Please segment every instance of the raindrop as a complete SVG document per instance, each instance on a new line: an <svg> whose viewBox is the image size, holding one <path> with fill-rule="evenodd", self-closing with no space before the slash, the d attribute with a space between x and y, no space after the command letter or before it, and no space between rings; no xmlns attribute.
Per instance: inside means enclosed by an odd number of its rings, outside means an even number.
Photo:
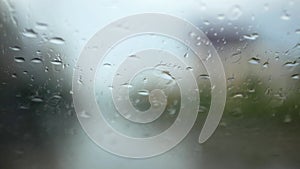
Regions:
<svg viewBox="0 0 300 169"><path fill-rule="evenodd" d="M221 127L226 127L227 125L227 123L225 122L220 122L219 125Z"/></svg>
<svg viewBox="0 0 300 169"><path fill-rule="evenodd" d="M130 55L127 57L131 58L138 59L140 58L138 56L133 54L134 55Z"/></svg>
<svg viewBox="0 0 300 169"><path fill-rule="evenodd" d="M300 79L300 75L298 74L294 74L290 77L293 79L298 80Z"/></svg>
<svg viewBox="0 0 300 169"><path fill-rule="evenodd" d="M113 65L109 63L104 63L103 66L109 68Z"/></svg>
<svg viewBox="0 0 300 169"><path fill-rule="evenodd" d="M166 71L162 71L161 78L168 80L174 80L175 78L169 73L171 72Z"/></svg>
<svg viewBox="0 0 300 169"><path fill-rule="evenodd" d="M251 64L259 64L260 63L260 59L256 57L252 57L248 62Z"/></svg>
<svg viewBox="0 0 300 169"><path fill-rule="evenodd" d="M192 39L193 38L197 36L196 33L192 32L190 32L189 35Z"/></svg>
<svg viewBox="0 0 300 169"><path fill-rule="evenodd" d="M83 78L80 74L80 78L79 76L77 83L78 81L78 84L83 85Z"/></svg>
<svg viewBox="0 0 300 169"><path fill-rule="evenodd" d="M60 45L65 43L65 40L63 38L59 37L52 37L54 38L49 39L50 44L51 43Z"/></svg>
<svg viewBox="0 0 300 169"><path fill-rule="evenodd" d="M239 62L241 59L241 52L242 54L241 50L239 50L235 52L231 55L233 61L231 62L235 63Z"/></svg>
<svg viewBox="0 0 300 169"><path fill-rule="evenodd" d="M161 106L161 103L157 100L153 100L151 103L151 105L155 108L157 108Z"/></svg>
<svg viewBox="0 0 300 169"><path fill-rule="evenodd" d="M295 32L296 34L300 34L300 29L296 29Z"/></svg>
<svg viewBox="0 0 300 169"><path fill-rule="evenodd" d="M284 10L282 16L280 18L283 20L290 20L290 16L288 12L286 11L288 10Z"/></svg>
<svg viewBox="0 0 300 169"><path fill-rule="evenodd" d="M134 103L137 105L139 102L140 104L140 99L136 99L135 101L134 99Z"/></svg>
<svg viewBox="0 0 300 169"><path fill-rule="evenodd" d="M43 99L39 97L34 97L30 100L33 102L39 103L43 102Z"/></svg>
<svg viewBox="0 0 300 169"><path fill-rule="evenodd" d="M22 32L23 36L30 38L36 38L37 37L37 33L32 29L25 29L23 33Z"/></svg>
<svg viewBox="0 0 300 169"><path fill-rule="evenodd" d="M241 8L237 5L236 5L232 7L229 14L228 18L231 20L238 20L242 14L242 12Z"/></svg>
<svg viewBox="0 0 300 169"><path fill-rule="evenodd" d="M111 85L108 86L109 90L113 90L113 86Z"/></svg>
<svg viewBox="0 0 300 169"><path fill-rule="evenodd" d="M184 55L184 58L188 58L189 56L188 52L187 51Z"/></svg>
<svg viewBox="0 0 300 169"><path fill-rule="evenodd" d="M265 91L265 95L271 95L272 91L272 89L271 88L267 88Z"/></svg>
<svg viewBox="0 0 300 169"><path fill-rule="evenodd" d="M42 60L39 58L33 58L32 60L31 58L31 63L42 63Z"/></svg>
<svg viewBox="0 0 300 169"><path fill-rule="evenodd" d="M25 62L25 58L21 57L15 57L14 60L15 62L20 63Z"/></svg>
<svg viewBox="0 0 300 169"><path fill-rule="evenodd" d="M225 15L223 14L218 14L217 19L221 20L225 19Z"/></svg>
<svg viewBox="0 0 300 169"><path fill-rule="evenodd" d="M263 68L268 68L269 66L269 62L266 62L263 64Z"/></svg>
<svg viewBox="0 0 300 169"><path fill-rule="evenodd" d="M295 61L291 62L287 62L283 65L286 67L294 67L298 65L299 65L299 63Z"/></svg>
<svg viewBox="0 0 300 169"><path fill-rule="evenodd" d="M203 79L209 79L209 75L207 74L202 74L198 76L200 77L198 78Z"/></svg>
<svg viewBox="0 0 300 169"><path fill-rule="evenodd" d="M239 93L237 94L236 94L232 97L235 98L243 98L244 97L243 94Z"/></svg>
<svg viewBox="0 0 300 169"><path fill-rule="evenodd" d="M265 11L269 10L269 4L267 3L265 4L264 5L264 10L267 10Z"/></svg>
<svg viewBox="0 0 300 169"><path fill-rule="evenodd" d="M291 116L289 115L285 115L284 121L282 122L286 123L290 123L292 120Z"/></svg>
<svg viewBox="0 0 300 169"><path fill-rule="evenodd" d="M46 30L48 26L46 23L37 22L35 27L40 30Z"/></svg>
<svg viewBox="0 0 300 169"><path fill-rule="evenodd" d="M60 95L56 95L52 96L49 100L48 103L50 106L54 106L58 105L58 104L62 98Z"/></svg>
<svg viewBox="0 0 300 169"><path fill-rule="evenodd" d="M29 109L29 106L23 105L19 106L19 110L20 109L26 110Z"/></svg>
<svg viewBox="0 0 300 169"><path fill-rule="evenodd" d="M12 78L17 78L17 74L15 73L13 73L12 76Z"/></svg>
<svg viewBox="0 0 300 169"><path fill-rule="evenodd" d="M255 40L259 37L258 33L251 33L253 34L243 35L244 40L245 39L250 40Z"/></svg>
<svg viewBox="0 0 300 169"><path fill-rule="evenodd" d="M242 109L238 107L236 108L234 108L231 113L233 116L238 117L242 116L243 114Z"/></svg>
<svg viewBox="0 0 300 169"><path fill-rule="evenodd" d="M121 85L123 87L130 88L134 87L132 85L128 83L125 83Z"/></svg>
<svg viewBox="0 0 300 169"><path fill-rule="evenodd" d="M15 51L20 51L21 49L21 47L17 46L8 47L12 50Z"/></svg>
<svg viewBox="0 0 300 169"><path fill-rule="evenodd" d="M297 43L293 48L293 49L296 48L300 48L300 43Z"/></svg>
<svg viewBox="0 0 300 169"><path fill-rule="evenodd" d="M254 87L253 89L249 89L248 92L250 93L254 93L255 91Z"/></svg>
<svg viewBox="0 0 300 169"><path fill-rule="evenodd" d="M193 71L193 68L191 67L187 67L186 70Z"/></svg>
<svg viewBox="0 0 300 169"><path fill-rule="evenodd" d="M169 115L173 115L176 114L176 109L175 108L172 108L168 109L168 111Z"/></svg>
<svg viewBox="0 0 300 169"><path fill-rule="evenodd" d="M51 64L55 65L59 66L57 65L62 65L62 61L58 59L55 59L51 61Z"/></svg>
<svg viewBox="0 0 300 169"><path fill-rule="evenodd" d="M208 109L204 106L201 106L200 104L198 111L198 113L203 113L207 112Z"/></svg>
<svg viewBox="0 0 300 169"><path fill-rule="evenodd" d="M86 118L90 118L91 117L90 114L85 111L83 111L78 115L81 117Z"/></svg>
<svg viewBox="0 0 300 169"><path fill-rule="evenodd" d="M205 60L206 61L208 61L212 56L211 52L209 51L207 56Z"/></svg>
<svg viewBox="0 0 300 169"><path fill-rule="evenodd" d="M148 96L149 95L149 91L147 90L142 90L138 91L138 94L144 96Z"/></svg>
<svg viewBox="0 0 300 169"><path fill-rule="evenodd" d="M206 25L210 25L210 22L207 20L206 19L203 23Z"/></svg>
<svg viewBox="0 0 300 169"><path fill-rule="evenodd" d="M129 119L132 115L130 113L126 113L125 115L124 113L124 117L127 119Z"/></svg>

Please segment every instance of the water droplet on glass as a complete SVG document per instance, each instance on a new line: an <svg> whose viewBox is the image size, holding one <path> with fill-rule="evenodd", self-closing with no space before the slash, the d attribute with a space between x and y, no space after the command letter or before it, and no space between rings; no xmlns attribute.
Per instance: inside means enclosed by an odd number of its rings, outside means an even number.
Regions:
<svg viewBox="0 0 300 169"><path fill-rule="evenodd" d="M31 63L42 63L42 60L39 58L33 58L32 60L31 58Z"/></svg>
<svg viewBox="0 0 300 169"><path fill-rule="evenodd" d="M25 105L21 105L20 104L19 109L27 110L31 107Z"/></svg>
<svg viewBox="0 0 300 169"><path fill-rule="evenodd" d="M62 65L62 61L58 59L55 59L51 61L51 64L55 65L59 66L57 65Z"/></svg>
<svg viewBox="0 0 300 169"><path fill-rule="evenodd" d="M54 95L48 100L48 104L51 106L55 106L58 105L60 101L62 98L60 95Z"/></svg>
<svg viewBox="0 0 300 169"><path fill-rule="evenodd" d="M145 77L143 80L144 83L147 83L148 81L149 80Z"/></svg>
<svg viewBox="0 0 300 169"><path fill-rule="evenodd" d="M232 7L229 13L228 18L231 20L238 20L242 14L242 12L241 8L237 5L236 5Z"/></svg>
<svg viewBox="0 0 300 169"><path fill-rule="evenodd" d="M113 86L111 85L108 86L109 90L113 90Z"/></svg>
<svg viewBox="0 0 300 169"><path fill-rule="evenodd" d="M83 111L79 113L79 116L85 118L90 118L91 117L90 114L85 111Z"/></svg>
<svg viewBox="0 0 300 169"><path fill-rule="evenodd" d="M243 38L249 40L255 40L259 37L258 33L253 33L251 34L243 35Z"/></svg>
<svg viewBox="0 0 300 169"><path fill-rule="evenodd" d="M192 32L190 32L189 35L191 38L195 38L197 36L196 33Z"/></svg>
<svg viewBox="0 0 300 169"><path fill-rule="evenodd" d="M238 107L236 108L234 108L231 113L233 115L231 116L239 117L243 115L242 109Z"/></svg>
<svg viewBox="0 0 300 169"><path fill-rule="evenodd" d="M130 55L127 57L132 58L138 59L140 58L136 55Z"/></svg>
<svg viewBox="0 0 300 169"><path fill-rule="evenodd" d="M188 52L187 51L184 55L184 58L188 58L189 56Z"/></svg>
<svg viewBox="0 0 300 169"><path fill-rule="evenodd" d="M249 89L248 92L250 93L254 93L255 91L255 89Z"/></svg>
<svg viewBox="0 0 300 169"><path fill-rule="evenodd" d="M43 99L39 97L34 97L30 100L33 102L39 103L43 102Z"/></svg>
<svg viewBox="0 0 300 169"><path fill-rule="evenodd" d="M123 87L130 88L134 87L132 85L128 83L125 83L121 85Z"/></svg>
<svg viewBox="0 0 300 169"><path fill-rule="evenodd" d="M36 38L38 34L32 29L25 29L23 33L22 32L23 36L30 38Z"/></svg>
<svg viewBox="0 0 300 169"><path fill-rule="evenodd" d="M295 61L291 62L287 62L283 65L286 67L294 67L298 65L299 65L299 63Z"/></svg>
<svg viewBox="0 0 300 169"><path fill-rule="evenodd" d="M104 63L103 66L109 68L112 66L111 63Z"/></svg>
<svg viewBox="0 0 300 169"><path fill-rule="evenodd" d="M239 93L237 94L236 94L232 97L235 98L243 98L244 97L243 94Z"/></svg>
<svg viewBox="0 0 300 169"><path fill-rule="evenodd" d="M218 14L217 19L221 20L225 19L225 15L223 14Z"/></svg>
<svg viewBox="0 0 300 169"><path fill-rule="evenodd" d="M21 57L15 57L14 60L15 62L20 63L25 62L25 58Z"/></svg>
<svg viewBox="0 0 300 169"><path fill-rule="evenodd" d="M290 20L290 16L288 12L285 10L284 9L282 16L280 18L283 20Z"/></svg>
<svg viewBox="0 0 300 169"><path fill-rule="evenodd" d="M142 90L138 91L138 94L144 96L148 96L149 95L149 91L147 90Z"/></svg>
<svg viewBox="0 0 300 169"><path fill-rule="evenodd" d="M37 22L35 28L36 26L36 29L42 30L46 30L48 26L46 23Z"/></svg>
<svg viewBox="0 0 300 169"><path fill-rule="evenodd" d="M168 80L174 80L175 78L169 73L171 72L166 71L162 71L161 78Z"/></svg>
<svg viewBox="0 0 300 169"><path fill-rule="evenodd" d="M300 75L298 74L294 74L290 77L293 79L298 80L300 79Z"/></svg>
<svg viewBox="0 0 300 169"><path fill-rule="evenodd" d="M203 23L206 25L210 25L210 22L207 20L206 19Z"/></svg>
<svg viewBox="0 0 300 169"><path fill-rule="evenodd" d="M290 123L292 120L291 116L289 115L285 115L284 121L282 122L286 123Z"/></svg>
<svg viewBox="0 0 300 169"><path fill-rule="evenodd" d="M137 106L138 103L140 103L140 99L135 99L134 102Z"/></svg>
<svg viewBox="0 0 300 169"><path fill-rule="evenodd" d="M263 68L268 68L269 66L269 62L266 62L263 64Z"/></svg>
<svg viewBox="0 0 300 169"><path fill-rule="evenodd" d="M49 39L50 44L51 43L60 45L65 43L65 40L63 38L59 37L52 37L54 38Z"/></svg>
<svg viewBox="0 0 300 169"><path fill-rule="evenodd" d="M200 77L198 78L203 79L209 79L210 78L208 74L202 74L198 76Z"/></svg>
<svg viewBox="0 0 300 169"><path fill-rule="evenodd" d="M12 50L15 51L20 51L21 49L21 47L17 46L8 47Z"/></svg>
<svg viewBox="0 0 300 169"><path fill-rule="evenodd" d="M269 10L269 5L270 4L266 3L264 5L264 10L267 10L265 11Z"/></svg>
<svg viewBox="0 0 300 169"><path fill-rule="evenodd" d="M248 62L251 64L259 64L260 63L260 59L256 57L252 57Z"/></svg>
<svg viewBox="0 0 300 169"><path fill-rule="evenodd" d="M241 56L242 52L241 50L238 50L232 54L231 57L233 61L232 62L232 63L236 63L240 61L241 60Z"/></svg>
<svg viewBox="0 0 300 169"><path fill-rule="evenodd" d="M174 108L169 108L168 110L168 114L171 115L177 114L176 113L176 109Z"/></svg>
<svg viewBox="0 0 300 169"><path fill-rule="evenodd" d="M198 113L202 113L207 112L208 109L204 106L201 106L200 104L198 111Z"/></svg>
<svg viewBox="0 0 300 169"><path fill-rule="evenodd" d="M191 67L187 67L186 70L193 71L193 68Z"/></svg>
<svg viewBox="0 0 300 169"><path fill-rule="evenodd" d="M296 34L300 34L300 29L296 29L295 32Z"/></svg>
<svg viewBox="0 0 300 169"><path fill-rule="evenodd" d="M153 100L151 103L151 105L155 108L161 107L161 103L157 100Z"/></svg>

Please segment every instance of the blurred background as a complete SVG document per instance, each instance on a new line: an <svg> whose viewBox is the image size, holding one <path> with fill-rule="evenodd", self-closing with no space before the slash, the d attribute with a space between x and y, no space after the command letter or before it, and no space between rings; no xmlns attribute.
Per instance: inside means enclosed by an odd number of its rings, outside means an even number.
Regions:
<svg viewBox="0 0 300 169"><path fill-rule="evenodd" d="M150 168L199 169L234 168L253 169L300 169L300 65L300 0L263 0L259 1L241 0L189 0L181 1L167 0L163 1L155 0L130 1L112 0L44 0L40 1L28 0L0 0L0 162L0 169L81 169ZM209 109L210 99L210 88L209 77L203 68L203 74L198 80L201 98L200 107L197 120L192 130L180 144L171 150L157 157L137 160L119 157L104 151L91 141L78 122L72 101L72 75L76 61L83 47L94 34L106 25L122 17L145 12L155 12L169 14L186 19L201 29L213 43L220 56L226 71L228 95L224 114L220 124L213 136L204 144L198 144L198 137Z"/></svg>

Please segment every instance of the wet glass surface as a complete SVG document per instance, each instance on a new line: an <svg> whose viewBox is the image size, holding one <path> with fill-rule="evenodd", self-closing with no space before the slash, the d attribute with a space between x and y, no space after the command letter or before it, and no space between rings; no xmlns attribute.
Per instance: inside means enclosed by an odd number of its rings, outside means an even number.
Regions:
<svg viewBox="0 0 300 169"><path fill-rule="evenodd" d="M34 169L45 168L58 169L147 168L199 169L232 168L260 168L267 169L300 168L300 131L300 12L298 8L300 1L294 0L256 1L204 1L192 0L176 2L170 1L110 1L106 0L96 1L68 1L50 0L42 1L0 0L0 128L0 168L7 169L30 168ZM86 135L77 118L72 99L72 74L76 68L75 64L83 47L94 34L106 25L122 17L145 12L163 13L186 19L205 33L216 49L224 66L227 82L227 99L223 116L218 128L209 140L203 144L198 143L199 133L207 116L210 106L212 88L209 76L203 64L182 69L190 71L199 70L200 74L196 79L199 88L200 100L198 115L194 126L185 139L173 149L159 156L143 159L123 158L107 152L100 148ZM109 72L113 69L118 60L107 60L98 68L106 73L97 76L99 90L94 91L99 103L106 105L108 123L119 131L132 136L149 136L159 133L169 127L176 119L180 105L179 89L173 82L173 78L169 73L146 70L133 79L133 84L123 84L130 89L129 99L137 110L147 110L153 85L161 84L160 89L166 84L173 86L170 92L170 98L161 118L152 125L137 126L111 114L115 107L102 101L107 97L96 92L102 89L112 90L113 86L101 86L101 79L110 78ZM169 38L153 36L142 36L129 40L118 48L111 55L129 54L138 49L151 46L170 51L185 58L193 58L188 48ZM82 112L82 117L89 118L89 112ZM130 59L140 59L136 55L129 55Z"/></svg>

